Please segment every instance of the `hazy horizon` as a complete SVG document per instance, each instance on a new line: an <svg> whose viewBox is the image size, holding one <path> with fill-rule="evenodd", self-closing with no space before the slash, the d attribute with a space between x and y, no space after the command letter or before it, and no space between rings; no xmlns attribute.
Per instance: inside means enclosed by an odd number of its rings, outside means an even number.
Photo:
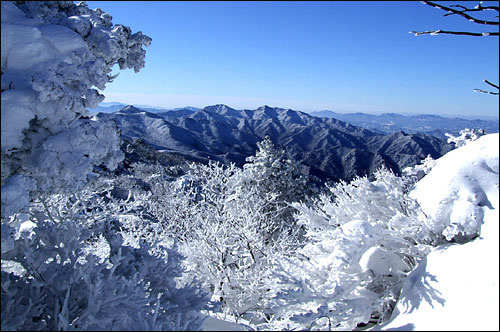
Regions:
<svg viewBox="0 0 500 332"><path fill-rule="evenodd" d="M488 115L454 114L424 113L426 112L415 113L401 112L354 112L339 110L323 109L305 110L289 107L284 107L277 105L262 104L256 107L236 107L223 103L216 103L204 105L200 107L192 105L185 105L177 107L163 107L163 106L144 104L119 102L121 101L105 101L100 103L99 106L110 106L114 104L131 105L137 107L143 107L163 109L171 110L192 107L201 109L208 106L217 105L221 104L237 110L246 110L244 109L252 110L266 105L272 107L289 109L306 113L328 111L345 114L360 113L375 115L379 115L391 113L408 116L417 115L435 115L450 118L460 118L472 120L479 119L495 121L499 121L500 119L499 115Z"/></svg>

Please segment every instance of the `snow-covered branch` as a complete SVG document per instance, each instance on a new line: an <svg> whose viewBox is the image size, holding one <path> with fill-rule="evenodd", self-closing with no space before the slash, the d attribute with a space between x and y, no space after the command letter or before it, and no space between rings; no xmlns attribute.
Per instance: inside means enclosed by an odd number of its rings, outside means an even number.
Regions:
<svg viewBox="0 0 500 332"><path fill-rule="evenodd" d="M480 19L467 14L469 12L473 12L490 10L494 10L499 13L499 6L488 6L484 7L481 3L474 8L468 8L461 5L457 5L448 7L440 4L429 1L420 1L427 5L449 12L443 16L455 15L455 14L463 17L469 21L480 24L491 25L499 25L499 21L492 21ZM452 7L460 8L463 10L457 10Z"/></svg>
<svg viewBox="0 0 500 332"><path fill-rule="evenodd" d="M469 21L475 23L483 25L488 25L499 26L498 16L496 16L497 20L485 20L474 17L468 14L468 12L481 12L489 10L494 10L498 12L500 7L496 6L489 6L483 7L480 2L479 5L474 8L468 8L464 6L460 5L451 6L449 7L429 1L420 1L424 4L449 12L443 16L456 15L461 16L465 18ZM436 30L431 30L416 32L418 31L411 31L410 33L417 35L415 36L427 34L433 35L444 34L458 35L477 36L499 36L499 32L497 31L480 32L462 31L454 31L438 29ZM452 7L461 8L462 10L455 9Z"/></svg>
<svg viewBox="0 0 500 332"><path fill-rule="evenodd" d="M455 5L449 7L429 1L420 1L427 5L449 12L443 16L455 15L459 15L471 22L483 25L488 25L499 26L498 15L494 17L498 20L485 20L473 17L466 13L471 12L495 11L499 13L499 6L482 6L481 1L475 8L470 8L460 5ZM428 34L433 35L446 34L455 35L478 36L499 36L499 32L497 31L478 32L466 31L456 31L437 29L438 30L416 31L409 32L416 36ZM498 92L488 91L480 89L474 89L474 92L485 93L494 95L498 95ZM498 90L498 86L486 80L483 81ZM462 9L461 10L455 9L453 7Z"/></svg>
<svg viewBox="0 0 500 332"><path fill-rule="evenodd" d="M457 31L453 31L445 30L437 29L439 30L435 30L429 31L430 30L417 32L418 31L411 31L410 33L414 34L416 36L428 34L433 35L445 34L458 35L479 36L499 36L499 32L477 32Z"/></svg>

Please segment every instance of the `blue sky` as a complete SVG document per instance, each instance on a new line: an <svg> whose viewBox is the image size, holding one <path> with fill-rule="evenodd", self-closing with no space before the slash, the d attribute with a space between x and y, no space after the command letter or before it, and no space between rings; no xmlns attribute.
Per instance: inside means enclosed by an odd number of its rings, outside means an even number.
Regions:
<svg viewBox="0 0 500 332"><path fill-rule="evenodd" d="M146 67L136 74L131 70L120 71L119 77L104 90L106 100L171 108L186 106L200 107L221 103L239 109L269 105L304 111L329 110L344 112L382 113L386 112L439 114L451 116L463 115L498 116L499 97L473 92L474 88L488 89L483 79L499 83L499 37L481 37L438 35L414 36L408 32L438 29L480 31L484 28L455 15L444 17L445 12L415 1L321 1L237 2L187 1L87 1L90 8L99 7L113 16L113 23L130 26L133 32L140 31L152 38L152 45L147 48ZM447 2L473 7L477 1Z"/></svg>

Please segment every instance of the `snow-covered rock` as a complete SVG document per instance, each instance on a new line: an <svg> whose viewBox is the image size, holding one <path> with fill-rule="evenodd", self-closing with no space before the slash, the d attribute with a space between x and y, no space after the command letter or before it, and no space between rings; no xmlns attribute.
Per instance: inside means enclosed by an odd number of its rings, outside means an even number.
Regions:
<svg viewBox="0 0 500 332"><path fill-rule="evenodd" d="M406 281L399 301L390 323L376 329L392 330L499 330L499 218L498 214L499 200L499 134L490 134L453 151L442 157L428 175L419 182L412 194L419 202L426 213L437 223L437 227L455 225L469 234L477 232L481 235L466 244L447 244L439 246L424 259L410 274Z"/></svg>

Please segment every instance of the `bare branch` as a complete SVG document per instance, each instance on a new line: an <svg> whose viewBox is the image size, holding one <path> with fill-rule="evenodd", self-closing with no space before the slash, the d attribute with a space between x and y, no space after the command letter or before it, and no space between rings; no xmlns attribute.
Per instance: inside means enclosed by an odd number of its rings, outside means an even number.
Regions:
<svg viewBox="0 0 500 332"><path fill-rule="evenodd" d="M424 32L411 31L410 33L414 34L415 36L427 34L433 35L444 34L460 35L477 36L499 36L499 32L464 32L456 31L438 30L434 30L432 31L422 31Z"/></svg>
<svg viewBox="0 0 500 332"><path fill-rule="evenodd" d="M499 86L492 83L485 79L485 80L482 81L496 88L497 89L499 89Z"/></svg>
<svg viewBox="0 0 500 332"><path fill-rule="evenodd" d="M455 14L463 17L474 23L482 24L499 26L500 24L498 21L488 21L475 18L465 12L477 12L489 10L493 10L500 13L500 6L482 6L482 2L473 8L468 8L462 5L452 5L449 7L445 6L429 1L421 1L421 3L449 12L443 16L455 15ZM477 36L499 36L499 32L475 32L453 31L442 30L438 30L418 32L414 31L409 32L416 36L426 34L434 35L443 34ZM480 89L474 89L475 92L485 93L495 95L499 95L499 92L487 91ZM499 90L498 86L486 80L482 81ZM458 8L462 10L453 9L455 8ZM498 18L498 15L494 18Z"/></svg>
<svg viewBox="0 0 500 332"><path fill-rule="evenodd" d="M465 12L478 11L482 11L487 8L479 6L477 8L471 9L459 5L455 7L463 8L463 11L458 10L448 7L429 1L422 1L423 3L428 5L448 12L448 14L443 15L445 16L457 14L471 21L479 24L492 25L499 25L499 21L488 21L472 17ZM498 6L490 6L486 9L490 9L498 11Z"/></svg>
<svg viewBox="0 0 500 332"><path fill-rule="evenodd" d="M462 8L464 13L465 12L484 11L489 10L494 10L498 12L499 11L499 7L497 6L489 6L483 7L481 3L480 3L474 8L468 8L464 6L460 5L453 5L449 7L455 7ZM448 13L443 16L448 16L454 14L452 13Z"/></svg>
<svg viewBox="0 0 500 332"><path fill-rule="evenodd" d="M474 89L474 92L477 92L490 94L495 95L499 95L499 92L486 91L481 89ZM499 89L499 86L492 83L485 79L485 80L482 81L497 89Z"/></svg>

